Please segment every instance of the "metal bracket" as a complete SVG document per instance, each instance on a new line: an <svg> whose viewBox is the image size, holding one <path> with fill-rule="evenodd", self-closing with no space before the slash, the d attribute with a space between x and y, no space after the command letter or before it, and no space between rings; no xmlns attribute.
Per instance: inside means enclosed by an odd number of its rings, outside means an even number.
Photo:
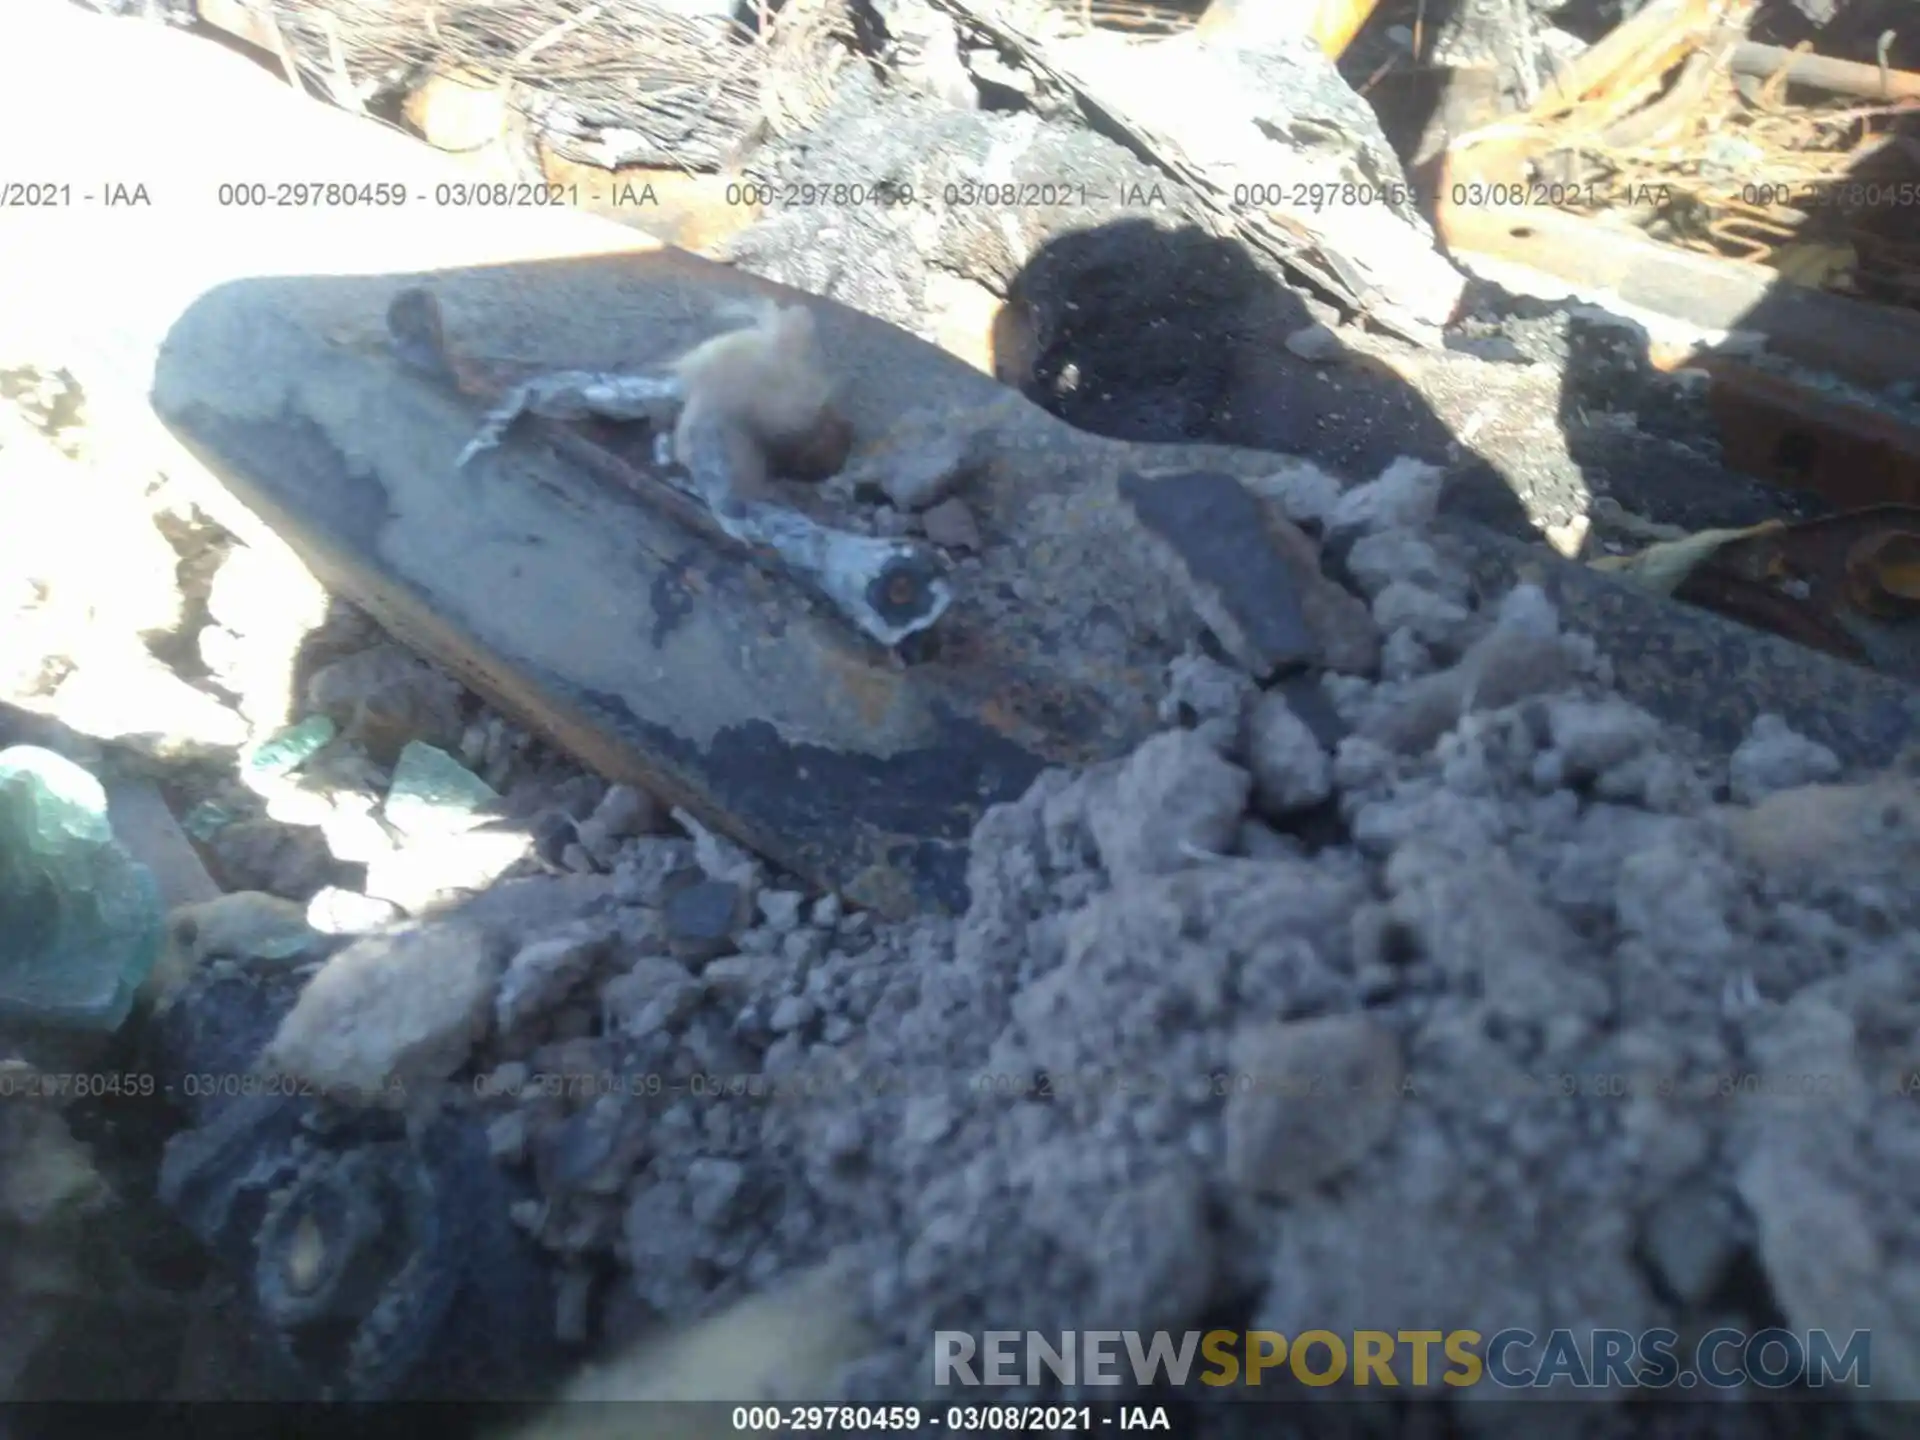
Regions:
<svg viewBox="0 0 1920 1440"><path fill-rule="evenodd" d="M574 431L567 451L577 457L585 447L599 452L589 465L644 499L661 500L669 487L701 506L708 525L739 545L771 552L789 574L814 588L865 635L889 649L938 622L954 601L945 561L934 547L908 541L867 536L825 525L789 507L739 498L725 443L696 443L689 454L673 454L671 445L656 444L656 458L678 464L687 479L658 481ZM500 444L516 421L530 416L563 424L592 419L648 422L663 442L685 399L679 378L666 372L555 371L537 374L510 386L485 414L481 426L455 462L458 469ZM387 317L395 352L414 365L432 368L470 394L499 390L449 353L437 303L428 291L414 287L395 298ZM671 507L684 520L685 505Z"/></svg>

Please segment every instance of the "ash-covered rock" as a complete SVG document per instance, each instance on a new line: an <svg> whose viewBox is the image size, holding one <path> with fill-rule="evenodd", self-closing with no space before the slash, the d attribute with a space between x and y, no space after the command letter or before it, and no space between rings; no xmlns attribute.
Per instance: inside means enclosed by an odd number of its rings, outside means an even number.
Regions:
<svg viewBox="0 0 1920 1440"><path fill-rule="evenodd" d="M489 1024L504 959L497 939L485 930L453 921L401 927L361 938L331 958L305 988L266 1050L267 1066L325 1093L390 1104L403 1104L408 1087L446 1078L460 1068ZM499 1005L510 1013L521 1003L530 967L524 965Z"/></svg>

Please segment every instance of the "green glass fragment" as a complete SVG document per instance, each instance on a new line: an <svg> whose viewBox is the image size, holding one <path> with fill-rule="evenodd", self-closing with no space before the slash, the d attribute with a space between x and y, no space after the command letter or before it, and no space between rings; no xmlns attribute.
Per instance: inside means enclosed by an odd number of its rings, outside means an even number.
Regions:
<svg viewBox="0 0 1920 1440"><path fill-rule="evenodd" d="M216 834L238 818L234 812L212 800L197 803L181 820L182 828L192 837L204 843L211 841Z"/></svg>
<svg viewBox="0 0 1920 1440"><path fill-rule="evenodd" d="M109 1032L123 1023L159 951L164 920L162 901L155 878L113 839L103 787L89 772L49 750L20 745L0 752L0 1014L59 1028Z"/></svg>
<svg viewBox="0 0 1920 1440"><path fill-rule="evenodd" d="M445 751L419 741L409 742L398 756L384 809L385 818L396 829L413 836L454 834L470 830L487 818L480 811L500 798L496 791Z"/></svg>
<svg viewBox="0 0 1920 1440"><path fill-rule="evenodd" d="M242 762L245 775L253 777L278 777L298 769L335 738L337 727L329 717L319 713L277 732L246 751Z"/></svg>

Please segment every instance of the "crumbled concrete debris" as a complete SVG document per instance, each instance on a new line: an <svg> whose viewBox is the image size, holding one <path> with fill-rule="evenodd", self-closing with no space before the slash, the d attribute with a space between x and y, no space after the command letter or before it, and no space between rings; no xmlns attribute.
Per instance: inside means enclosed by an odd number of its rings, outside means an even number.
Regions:
<svg viewBox="0 0 1920 1440"><path fill-rule="evenodd" d="M1610 697L1598 700L1562 698L1548 702L1546 714L1553 749L1546 754L1550 777L1560 782L1589 780L1636 757L1659 737L1660 726L1653 716L1621 699Z"/></svg>
<svg viewBox="0 0 1920 1440"><path fill-rule="evenodd" d="M897 539L913 534L919 526L916 519L910 512L883 504L875 507L866 514L867 527L872 534L884 538Z"/></svg>
<svg viewBox="0 0 1920 1440"><path fill-rule="evenodd" d="M1389 748L1409 753L1422 753L1469 711L1499 709L1531 695L1549 693L1570 683L1584 657L1581 645L1558 634L1558 620L1538 587L1516 587L1515 595L1530 592L1539 602L1507 600L1497 614L1494 625L1468 648L1459 661L1447 669L1393 686L1360 701L1359 733Z"/></svg>
<svg viewBox="0 0 1920 1440"><path fill-rule="evenodd" d="M757 898L757 908L771 931L782 934L795 930L800 924L806 897L803 892L787 890L765 890Z"/></svg>
<svg viewBox="0 0 1920 1440"><path fill-rule="evenodd" d="M926 1336L937 1326L1179 1326L1224 1304L1276 1328L1375 1326L1381 1313L1532 1326L1700 1322L1723 1275L1753 1265L1793 1325L1874 1329L1878 1378L1911 1392L1920 1345L1908 1324L1915 1121L1879 1084L1911 1065L1920 797L1905 781L1836 786L1818 747L1760 727L1730 762L1700 761L1645 715L1606 693L1606 677L1531 586L1488 606L1427 532L1439 477L1402 465L1346 496L1325 472L1299 465L1253 485L1329 545L1388 633L1332 582L1362 638L1325 695L1350 737L1211 660L1176 667L1164 721L1189 726L1092 775L1051 774L976 827L965 917L892 925L765 885L764 866L691 823L680 839L642 793L552 809L554 846L491 833L399 846L369 806L303 811L276 795L270 821L317 824L335 859L368 862L367 896L331 889L281 913L335 934L391 917L390 894L418 913L454 898L514 915L510 938L482 946L459 915L368 937L328 962L302 1002L323 1072L428 1084L470 1058L491 1077L490 1146L502 1163L530 1166L541 1193L516 1213L563 1262L556 1330L587 1340L595 1273L676 1322L806 1272L832 1247L855 1247L859 1282L837 1276L774 1338L740 1325L597 1378L605 1395L709 1382L721 1396L775 1352L799 1397L851 1358L847 1393L895 1402L924 1389ZM527 739L390 646L385 681L327 681L352 739L390 761L410 741L450 748L502 792ZM255 681L247 626L280 609L278 562L238 546L220 570L201 651L257 736L289 717ZM1854 1093L1810 1122L1790 1106L1702 1106L1660 1090L1756 1072L1844 1077ZM878 471L898 525L961 479L962 464L912 443L932 464ZM1321 1105L1280 1109L1253 1082L1270 1075L1348 1079ZM928 537L963 549L973 516L951 497L918 514ZM697 1075L726 1086L784 1081L807 1103L673 1090ZM277 853L250 810L227 844L266 871ZM1542 1092L1542 1077L1624 1077L1630 1088L1586 1096ZM532 849L577 876L499 882ZM591 960L562 928L590 913L607 924ZM383 961L346 988L340 961L379 949ZM1317 798L1336 802L1289 835L1274 829Z"/></svg>
<svg viewBox="0 0 1920 1440"><path fill-rule="evenodd" d="M620 1094L599 1082L598 1049L584 1040L546 1071L560 1078L564 1094L587 1097L585 1103L559 1123L539 1131L534 1138L534 1165L548 1192L581 1191L595 1197L618 1195L646 1143L645 1118ZM603 1206L593 1210L612 1219Z"/></svg>
<svg viewBox="0 0 1920 1440"><path fill-rule="evenodd" d="M667 898L664 911L668 934L675 953L690 960L712 959L733 949L735 936L742 923L749 901L741 886L732 881L710 880L681 887Z"/></svg>
<svg viewBox="0 0 1920 1440"><path fill-rule="evenodd" d="M626 845L613 872L616 892L624 903L659 906L670 891L699 878L700 872L693 842L675 837L641 837Z"/></svg>
<svg viewBox="0 0 1920 1440"><path fill-rule="evenodd" d="M1735 1127L1744 1143L1735 1184L1759 1231L1754 1245L1788 1325L1848 1334L1864 1328L1874 1336L1876 1395L1911 1403L1920 1397L1920 1335L1902 1298L1912 1278L1912 1264L1904 1255L1905 1215L1885 1203L1912 1183L1915 1140L1920 1137L1909 1098L1866 1069L1879 1045L1862 1033L1864 1016L1851 1013L1866 996L1857 991L1837 1005L1816 992L1801 995L1753 1027L1751 1064L1761 1075L1803 1077L1792 1087L1777 1080L1766 1092L1767 1103L1742 1106ZM1876 985L1881 1003L1895 995L1912 1004L1911 980L1896 986Z"/></svg>
<svg viewBox="0 0 1920 1440"><path fill-rule="evenodd" d="M1410 680L1429 673L1434 669L1434 658L1432 653L1410 630L1402 629L1389 633L1381 646L1380 673L1383 679L1393 682Z"/></svg>
<svg viewBox="0 0 1920 1440"><path fill-rule="evenodd" d="M1747 739L1733 753L1729 762L1729 784L1734 799L1741 804L1753 805L1774 792L1838 779L1842 770L1837 756L1829 749L1796 733L1777 715L1758 716Z"/></svg>
<svg viewBox="0 0 1920 1440"><path fill-rule="evenodd" d="M692 838L695 858L702 872L710 879L735 884L751 899L762 881L762 868L755 858L737 844L709 830L684 809L675 808L671 816Z"/></svg>
<svg viewBox="0 0 1920 1440"><path fill-rule="evenodd" d="M1274 1025L1249 1026L1233 1038L1223 1115L1225 1171L1232 1183L1254 1196L1298 1195L1345 1172L1388 1136L1398 1118L1403 1078L1396 1037L1358 1015L1338 1015Z"/></svg>
<svg viewBox="0 0 1920 1440"><path fill-rule="evenodd" d="M1895 1314L1845 1297L1889 1288L1902 1191L1860 1147L1920 1131L1886 1099L1813 1147L1778 1108L1700 1103L1726 1076L1772 1063L1797 1071L1843 1066L1841 1052L1764 1061L1767 1018L1823 985L1886 1070L1910 1045L1909 1012L1917 898L1886 878L1920 862L1920 793L1818 785L1716 807L1713 765L1609 690L1606 672L1534 587L1470 608L1480 633L1457 664L1417 679L1327 683L1331 709L1365 722L1350 736L1290 703L1316 686L1257 696L1231 669L1194 655L1172 671L1165 731L1120 762L1047 776L975 827L964 917L854 926L837 900L764 889L754 909L693 869L692 842L653 837L652 885L611 878L635 943L599 988L604 1028L564 1062L526 1051L528 1067L664 1077L639 1141L607 1117L568 1122L569 1165L548 1163L538 1235L567 1264L610 1251L631 1302L689 1318L799 1273L848 1246L869 1279L850 1293L870 1334L858 1364L825 1366L805 1383L872 1400L924 1393L927 1334L942 1328L1076 1328L1092 1312L1125 1329L1185 1328L1224 1303L1277 1330L1367 1325L1382 1306L1465 1326L1702 1325L1726 1317L1725 1276L1757 1261L1799 1324L1884 1325L1902 1365L1915 1353ZM705 940L740 952L681 962L669 911L715 886ZM566 1113L602 1114L578 1099L523 1103L532 1140L500 1132L503 1153L533 1152ZM1880 1274L1825 1221L1806 1242L1798 1186L1871 1238ZM1262 816L1317 792L1331 830L1280 834ZM715 1104L665 1080L723 1076L742 1103ZM1805 844L1872 859L1801 863ZM1405 707L1420 713L1412 730L1379 719Z"/></svg>
<svg viewBox="0 0 1920 1440"><path fill-rule="evenodd" d="M1438 596L1458 607L1467 599L1468 579L1462 568L1443 562L1432 543L1415 530L1395 526L1362 535L1347 549L1345 567L1363 594L1374 601L1394 583L1404 583Z"/></svg>
<svg viewBox="0 0 1920 1440"><path fill-rule="evenodd" d="M613 910L611 878L599 876L524 877L508 878L463 901L456 912L460 918L498 933L509 952L568 929L589 919L609 914L615 922L631 921L635 916ZM647 927L624 923L622 932L631 934L636 947Z"/></svg>
<svg viewBox="0 0 1920 1440"><path fill-rule="evenodd" d="M1491 1014L1546 1028L1548 1035L1565 1040L1605 1014L1610 1000L1600 977L1580 972L1576 959L1583 949L1576 933L1499 851L1463 851L1415 831L1398 844L1384 874L1395 916L1427 959L1461 988L1480 992Z"/></svg>
<svg viewBox="0 0 1920 1440"><path fill-rule="evenodd" d="M501 788L513 770L519 756L527 747L528 737L497 715L488 715L467 725L461 735L458 748L461 759L492 786Z"/></svg>
<svg viewBox="0 0 1920 1440"><path fill-rule="evenodd" d="M1384 633L1405 631L1424 646L1451 651L1457 650L1471 623L1470 613L1458 602L1404 580L1393 580L1374 597L1372 609L1374 619Z"/></svg>
<svg viewBox="0 0 1920 1440"><path fill-rule="evenodd" d="M1742 1252L1742 1222L1731 1198L1723 1191L1703 1184L1679 1187L1654 1208L1644 1221L1643 1234L1647 1257L1671 1292L1692 1305L1704 1305Z"/></svg>
<svg viewBox="0 0 1920 1440"><path fill-rule="evenodd" d="M1495 608L1496 624L1509 630L1550 640L1559 634L1560 618L1552 602L1538 585L1521 583L1500 598Z"/></svg>
<svg viewBox="0 0 1920 1440"><path fill-rule="evenodd" d="M608 1033L642 1037L669 1031L689 1018L709 993L750 992L766 968L743 959L739 965L728 959L715 960L704 968L698 981L679 962L658 956L641 959L632 969L608 983L601 991Z"/></svg>
<svg viewBox="0 0 1920 1440"><path fill-rule="evenodd" d="M497 1116L488 1123L487 1138L489 1151L495 1162L508 1166L517 1166L524 1163L527 1157L531 1120L527 1110L513 1110ZM521 1064L518 1068L521 1074L499 1078L497 1072L476 1089L483 1094L515 1094L523 1083L525 1066Z"/></svg>
<svg viewBox="0 0 1920 1440"><path fill-rule="evenodd" d="M491 1154L537 1189L514 1213L556 1263L555 1332L590 1344L602 1309L653 1309L675 1324L792 1280L845 1246L863 1278L829 1297L850 1314L801 1364L798 1391L897 1401L924 1392L926 1336L937 1328L1185 1327L1226 1305L1273 1329L1375 1324L1382 1309L1478 1326L1699 1325L1732 1307L1723 1279L1755 1265L1792 1324L1876 1329L1876 1378L1920 1375L1901 1307L1915 1121L1885 1087L1911 1069L1920 794L1908 780L1839 785L1821 750L1763 721L1733 759L1700 757L1610 690L1606 669L1534 586L1484 598L1428 526L1435 479L1399 466L1352 498L1313 467L1289 467L1255 486L1328 544L1362 623L1379 660L1258 690L1245 673L1195 652L1171 666L1162 736L1084 775L1054 771L975 827L965 916L890 924L770 883L764 863L637 791L559 773L528 789L526 737L421 675L427 721L384 731L379 746L451 745L530 827L552 820L552 864L580 875L506 879L542 842L489 828L415 841L376 813L387 779L359 737L327 745L212 831L274 854L266 836L298 822L370 870L364 890L324 889L303 907L259 897L281 926L200 927L186 951L191 965L267 957L318 969L270 1047L270 1062L323 1087L417 1097L471 1065ZM1688 1095L1764 1068L1854 1077L1847 1113L1702 1104ZM664 1374L656 1345L603 1385ZM1573 1105L1541 1077L1616 1087Z"/></svg>
<svg viewBox="0 0 1920 1440"><path fill-rule="evenodd" d="M363 1097L368 1103L404 1105L408 1091L449 1076L463 1064L488 1026L505 953L495 933L452 918L428 924L405 926L360 939L334 955L310 981L280 1025L262 1059L271 1070L306 1081L322 1092Z"/></svg>
<svg viewBox="0 0 1920 1440"><path fill-rule="evenodd" d="M585 873L577 864L579 857L584 856L591 868L592 858L578 840L578 822L563 810L550 808L536 815L526 831L531 854L536 863L551 873Z"/></svg>
<svg viewBox="0 0 1920 1440"><path fill-rule="evenodd" d="M1160 721L1166 725L1184 724L1202 730L1219 749L1236 749L1248 710L1260 691L1251 678L1242 670L1225 665L1195 650L1175 658L1168 667L1167 687L1158 709Z"/></svg>
<svg viewBox="0 0 1920 1440"><path fill-rule="evenodd" d="M1282 694L1272 692L1261 696L1249 715L1247 749L1257 807L1269 818L1277 820L1325 801L1332 792L1332 761L1310 728L1293 711Z"/></svg>
<svg viewBox="0 0 1920 1440"><path fill-rule="evenodd" d="M1429 527L1437 511L1445 473L1440 468L1405 456L1389 465L1376 479L1345 491L1329 515L1329 530L1335 532L1383 530L1392 527L1423 530Z"/></svg>
<svg viewBox="0 0 1920 1440"><path fill-rule="evenodd" d="M610 787L590 815L575 826L580 845L601 865L611 865L625 840L661 830L666 819L665 809L652 795L631 785L618 784Z"/></svg>
<svg viewBox="0 0 1920 1440"><path fill-rule="evenodd" d="M1198 860L1229 853L1253 782L1247 772L1225 760L1204 738L1192 732L1170 730L1145 743L1110 778L1108 785L1087 803L1087 826L1109 871L1117 877L1143 876L1182 868ZM1153 825L1141 825L1142 816L1153 816Z"/></svg>
<svg viewBox="0 0 1920 1440"><path fill-rule="evenodd" d="M56 1105L13 1103L0 1110L0 1153L10 1162L0 1169L0 1228L12 1232L37 1230L71 1213L92 1208L106 1198L105 1185L86 1146L76 1140ZM28 1093L37 1077L31 1067L10 1061L0 1063L0 1074L5 1076L10 1100Z"/></svg>
<svg viewBox="0 0 1920 1440"><path fill-rule="evenodd" d="M607 951L611 936L603 931L585 929L535 942L519 950L510 960L502 977L496 1001L497 1027L503 1032L512 1032L529 1019L556 1006L590 975Z"/></svg>
<svg viewBox="0 0 1920 1440"><path fill-rule="evenodd" d="M1621 862L1614 901L1615 917L1622 933L1655 959L1670 958L1679 963L1728 959L1736 947L1730 908L1739 886L1732 867L1720 855L1718 837L1703 828L1674 826L1657 828L1642 837L1642 846Z"/></svg>
<svg viewBox="0 0 1920 1440"><path fill-rule="evenodd" d="M1282 860L1305 858L1306 849L1297 837L1282 833L1260 820L1250 818L1242 821L1236 840L1235 854L1253 859Z"/></svg>
<svg viewBox="0 0 1920 1440"><path fill-rule="evenodd" d="M1785 891L1853 890L1856 900L1862 891L1904 878L1909 882L1920 859L1920 785L1904 777L1890 776L1850 785L1812 785L1774 793L1750 808L1735 808L1725 818L1731 838L1740 851L1760 867L1771 882Z"/></svg>
<svg viewBox="0 0 1920 1440"><path fill-rule="evenodd" d="M320 939L300 905L266 893L239 891L204 902L177 907L168 917L168 944L190 952L194 966L218 959L253 960L290 960L313 953Z"/></svg>
<svg viewBox="0 0 1920 1440"><path fill-rule="evenodd" d="M1268 475L1247 483L1257 494L1275 503L1295 524L1323 531L1328 527L1346 490L1339 479L1319 466L1303 460L1296 460Z"/></svg>

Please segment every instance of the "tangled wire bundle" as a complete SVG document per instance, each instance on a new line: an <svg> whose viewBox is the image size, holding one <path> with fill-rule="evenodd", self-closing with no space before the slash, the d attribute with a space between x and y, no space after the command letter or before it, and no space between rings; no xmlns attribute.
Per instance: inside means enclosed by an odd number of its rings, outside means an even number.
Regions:
<svg viewBox="0 0 1920 1440"><path fill-rule="evenodd" d="M689 16L645 0L361 0L271 0L266 10L294 65L343 104L355 106L403 92L432 71L480 77L506 85L515 105L568 157L609 168L626 165L709 170L724 166L744 141L764 127L781 132L808 121L827 98L841 57L841 0L792 0L756 32L727 20Z"/></svg>

